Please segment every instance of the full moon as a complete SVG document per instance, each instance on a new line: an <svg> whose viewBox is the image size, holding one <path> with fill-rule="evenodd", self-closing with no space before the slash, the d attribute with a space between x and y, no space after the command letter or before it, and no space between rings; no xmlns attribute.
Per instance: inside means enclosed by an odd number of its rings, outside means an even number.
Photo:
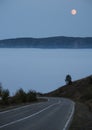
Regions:
<svg viewBox="0 0 92 130"><path fill-rule="evenodd" d="M73 9L72 8L71 13L72 15L76 15L77 14L77 10Z"/></svg>

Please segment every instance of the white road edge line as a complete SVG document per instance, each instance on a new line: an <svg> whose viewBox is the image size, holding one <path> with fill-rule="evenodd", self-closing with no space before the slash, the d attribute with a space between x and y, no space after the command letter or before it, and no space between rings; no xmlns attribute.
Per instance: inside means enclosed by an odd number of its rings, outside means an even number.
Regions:
<svg viewBox="0 0 92 130"><path fill-rule="evenodd" d="M75 103L73 101L73 106L72 111L63 129L63 130L67 130L68 127L70 122L71 122L75 109Z"/></svg>
<svg viewBox="0 0 92 130"><path fill-rule="evenodd" d="M39 103L35 103L23 106L16 108L15 108L5 111L0 112L0 114L8 113L9 112L22 109L23 108L24 108L35 105L38 104L36 105L43 103L41 102ZM48 101L49 103L49 99L47 99Z"/></svg>
<svg viewBox="0 0 92 130"><path fill-rule="evenodd" d="M16 108L15 108L5 111L0 112L0 114L8 113L9 112L19 110L23 108L24 108L35 105L35 103L33 104L31 104L23 106ZM36 103L39 104L41 103Z"/></svg>
<svg viewBox="0 0 92 130"><path fill-rule="evenodd" d="M40 111L33 114L24 118L22 118L18 120L8 123L4 125L0 126L0 129L13 124L20 122L27 119L37 115L44 111L57 104L60 104L62 102L60 101L57 103L55 103L45 108Z"/></svg>

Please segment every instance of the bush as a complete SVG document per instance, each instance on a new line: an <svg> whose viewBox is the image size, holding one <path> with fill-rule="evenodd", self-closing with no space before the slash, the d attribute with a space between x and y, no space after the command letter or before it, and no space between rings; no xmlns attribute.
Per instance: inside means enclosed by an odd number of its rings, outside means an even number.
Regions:
<svg viewBox="0 0 92 130"><path fill-rule="evenodd" d="M72 79L70 75L68 75L70 74L66 75L65 81L67 85L73 84L72 83Z"/></svg>
<svg viewBox="0 0 92 130"><path fill-rule="evenodd" d="M8 102L9 96L10 94L8 89L4 89L6 90L2 90L2 95L1 93L2 100L2 104L6 105L9 104L9 100Z"/></svg>
<svg viewBox="0 0 92 130"><path fill-rule="evenodd" d="M0 97L2 97L2 90L3 92L2 84L0 82Z"/></svg>
<svg viewBox="0 0 92 130"><path fill-rule="evenodd" d="M38 100L37 99L36 92L31 90L29 90L29 92L27 94L27 101L29 102Z"/></svg>
<svg viewBox="0 0 92 130"><path fill-rule="evenodd" d="M27 94L21 87L14 95L15 96L10 97L10 93L8 89L3 89L1 83L0 85L0 104L3 105L17 104L29 102L37 101L36 92L31 90L29 91L28 92Z"/></svg>
<svg viewBox="0 0 92 130"><path fill-rule="evenodd" d="M24 91L21 87L15 94L13 97L13 103L25 103L27 100L26 96L27 98L26 93L25 91L24 93Z"/></svg>

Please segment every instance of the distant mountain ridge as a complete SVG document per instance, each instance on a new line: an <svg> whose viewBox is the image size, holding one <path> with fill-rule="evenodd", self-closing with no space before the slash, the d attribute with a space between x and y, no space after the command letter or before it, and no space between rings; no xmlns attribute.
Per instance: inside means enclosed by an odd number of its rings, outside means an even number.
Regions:
<svg viewBox="0 0 92 130"><path fill-rule="evenodd" d="M70 37L58 36L60 37L56 37L40 38L20 38L10 39L0 40L0 48L71 48L75 49L80 48L92 48L92 37L87 37L83 38L79 37Z"/></svg>

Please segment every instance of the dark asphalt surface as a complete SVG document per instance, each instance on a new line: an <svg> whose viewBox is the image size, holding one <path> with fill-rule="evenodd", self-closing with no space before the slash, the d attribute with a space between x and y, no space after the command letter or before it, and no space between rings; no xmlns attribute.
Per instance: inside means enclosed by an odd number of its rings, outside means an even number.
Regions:
<svg viewBox="0 0 92 130"><path fill-rule="evenodd" d="M74 103L71 101L67 99L59 98L49 98L48 102L44 102L33 104L23 107L22 107L15 109L4 112L0 112L0 130L65 130L64 126L65 127L67 123L67 122L70 117L74 107Z"/></svg>

